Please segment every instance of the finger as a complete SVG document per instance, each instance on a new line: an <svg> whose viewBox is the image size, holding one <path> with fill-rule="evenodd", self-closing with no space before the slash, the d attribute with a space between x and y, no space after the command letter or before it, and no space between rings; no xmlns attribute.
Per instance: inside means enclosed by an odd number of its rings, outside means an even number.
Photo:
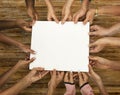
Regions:
<svg viewBox="0 0 120 95"><path fill-rule="evenodd" d="M74 83L73 78L73 74L74 73L70 72L70 83Z"/></svg>
<svg viewBox="0 0 120 95"><path fill-rule="evenodd" d="M34 57L32 58L31 59L27 61L27 63L31 63L36 59Z"/></svg>
<svg viewBox="0 0 120 95"><path fill-rule="evenodd" d="M31 49L28 48L26 51L26 53L36 54L35 53L35 51Z"/></svg>
<svg viewBox="0 0 120 95"><path fill-rule="evenodd" d="M90 27L90 30L94 30L92 31L97 30L98 30L99 26L98 25L94 25Z"/></svg>
<svg viewBox="0 0 120 95"><path fill-rule="evenodd" d="M72 21L72 16L69 16L68 21Z"/></svg>
<svg viewBox="0 0 120 95"><path fill-rule="evenodd" d="M64 82L69 82L68 79L68 73L67 71L64 78Z"/></svg>
<svg viewBox="0 0 120 95"><path fill-rule="evenodd" d="M68 15L65 15L61 22L61 24L64 24L66 21L68 17Z"/></svg>
<svg viewBox="0 0 120 95"><path fill-rule="evenodd" d="M24 26L23 29L27 32L32 32L32 28L31 28Z"/></svg>
<svg viewBox="0 0 120 95"><path fill-rule="evenodd" d="M75 20L74 22L77 23L78 21L81 16L82 15L76 15Z"/></svg>
<svg viewBox="0 0 120 95"><path fill-rule="evenodd" d="M85 17L87 18L83 21L84 26L88 21L89 23L89 17Z"/></svg>
<svg viewBox="0 0 120 95"><path fill-rule="evenodd" d="M56 70L54 69L53 71L52 78L56 78Z"/></svg>
<svg viewBox="0 0 120 95"><path fill-rule="evenodd" d="M42 78L48 74L50 72L48 71L43 71L41 75Z"/></svg>
<svg viewBox="0 0 120 95"><path fill-rule="evenodd" d="M89 35L92 36L96 36L97 34L97 32L89 32Z"/></svg>
<svg viewBox="0 0 120 95"><path fill-rule="evenodd" d="M59 24L59 21L55 15L53 18L57 24L58 22Z"/></svg>
<svg viewBox="0 0 120 95"><path fill-rule="evenodd" d="M48 21L52 21L52 18L47 18Z"/></svg>
<svg viewBox="0 0 120 95"><path fill-rule="evenodd" d="M87 74L83 72L82 74L83 76L84 82L88 82L88 78Z"/></svg>
<svg viewBox="0 0 120 95"><path fill-rule="evenodd" d="M80 72L78 73L79 77L79 85L81 86L83 83L82 73Z"/></svg>

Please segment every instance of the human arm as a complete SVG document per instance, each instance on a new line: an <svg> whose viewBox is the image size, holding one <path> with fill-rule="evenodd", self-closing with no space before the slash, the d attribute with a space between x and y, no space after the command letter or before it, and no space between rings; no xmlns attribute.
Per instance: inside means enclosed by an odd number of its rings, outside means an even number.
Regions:
<svg viewBox="0 0 120 95"><path fill-rule="evenodd" d="M66 93L65 91L64 95L76 95L76 91L75 84L73 78L73 73L71 72L66 72L64 79L64 83L66 88Z"/></svg>
<svg viewBox="0 0 120 95"><path fill-rule="evenodd" d="M10 77L12 75L17 72L20 68L24 67L29 64L35 60L35 58L31 58L31 59L27 61L23 60L18 61L18 63L13 67L6 72L0 76L0 87L2 87L7 81Z"/></svg>
<svg viewBox="0 0 120 95"><path fill-rule="evenodd" d="M82 20L85 16L89 8L90 0L82 0L82 4L80 9L75 13L74 12L73 19L74 23L77 23L80 17Z"/></svg>
<svg viewBox="0 0 120 95"><path fill-rule="evenodd" d="M120 63L119 65L120 61L114 61L106 59L101 57L95 56L91 56L89 57L90 61L90 65L93 67L101 69L109 69L116 70L120 70Z"/></svg>
<svg viewBox="0 0 120 95"><path fill-rule="evenodd" d="M99 52L104 48L107 46L118 46L119 48L120 44L120 38L110 37L105 37L100 39L99 39L96 41L90 44L90 51L91 53L95 53Z"/></svg>
<svg viewBox="0 0 120 95"><path fill-rule="evenodd" d="M90 27L91 31L90 33L89 31L89 35L92 36L111 36L119 32L120 32L120 23L116 24L109 28L105 28L98 25L94 25Z"/></svg>
<svg viewBox="0 0 120 95"><path fill-rule="evenodd" d="M33 83L43 78L48 72L49 71L44 71L44 69L42 68L35 68L31 71L29 71L31 72L27 75L21 80L13 86L10 88L8 88L8 89L1 92L0 91L0 95L17 95L18 94L23 90L29 86Z"/></svg>
<svg viewBox="0 0 120 95"><path fill-rule="evenodd" d="M16 46L22 50L27 53L29 52L33 54L36 52L33 50L29 49L29 47L13 39L9 37L4 35L5 34L0 33L0 42L6 43L7 44Z"/></svg>
<svg viewBox="0 0 120 95"><path fill-rule="evenodd" d="M85 24L89 21L92 25L93 20L95 16L96 14L96 16L99 15L109 15L120 16L120 9L119 11L120 7L119 5L115 5L113 6L103 6L96 9L91 9L87 12L86 17L85 21L84 19L84 24Z"/></svg>
<svg viewBox="0 0 120 95"><path fill-rule="evenodd" d="M22 19L19 19L15 20L0 20L0 30L10 29L15 28L20 28L26 31L27 32L31 32L32 30L30 23L31 22L27 22Z"/></svg>
<svg viewBox="0 0 120 95"><path fill-rule="evenodd" d="M94 95L92 87L89 85L88 81L88 77L86 73L82 72L81 72L77 74L79 75L79 81L80 91L82 95Z"/></svg>
<svg viewBox="0 0 120 95"><path fill-rule="evenodd" d="M62 12L62 19L61 23L64 24L67 20L70 21L72 20L71 9L72 3L73 5L74 0L66 0L66 1L63 7Z"/></svg>
<svg viewBox="0 0 120 95"><path fill-rule="evenodd" d="M59 83L63 80L64 72L58 72L55 70L54 69L51 73L51 78L48 84L48 90L47 95L54 95L55 90Z"/></svg>
<svg viewBox="0 0 120 95"><path fill-rule="evenodd" d="M37 19L38 21L38 15L37 11L36 11L34 6L35 4L35 0L25 0L26 5L28 14L32 19L33 21L33 25Z"/></svg>
<svg viewBox="0 0 120 95"><path fill-rule="evenodd" d="M106 90L103 84L101 77L96 73L94 71L91 66L90 64L89 67L89 73L88 74L90 77L97 85L101 94L102 95L109 95Z"/></svg>
<svg viewBox="0 0 120 95"><path fill-rule="evenodd" d="M56 23L59 23L59 21L55 13L55 11L51 2L51 0L45 0L45 2L47 6L48 9L47 20L50 21L54 20Z"/></svg>

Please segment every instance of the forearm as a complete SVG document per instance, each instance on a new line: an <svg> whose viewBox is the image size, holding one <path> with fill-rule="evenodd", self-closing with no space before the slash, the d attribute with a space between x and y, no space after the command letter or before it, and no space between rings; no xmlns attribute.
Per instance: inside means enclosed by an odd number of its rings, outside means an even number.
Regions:
<svg viewBox="0 0 120 95"><path fill-rule="evenodd" d="M106 90L101 79L98 81L96 81L96 85L97 84L100 91L101 95L109 95Z"/></svg>
<svg viewBox="0 0 120 95"><path fill-rule="evenodd" d="M117 6L107 6L99 7L98 10L98 15L111 15L120 16L120 9L119 11L120 7L119 5Z"/></svg>
<svg viewBox="0 0 120 95"><path fill-rule="evenodd" d="M109 68L113 70L118 70L119 72L120 68L120 63L119 65L120 61L111 61L109 65Z"/></svg>
<svg viewBox="0 0 120 95"><path fill-rule="evenodd" d="M120 46L120 38L112 37L104 37L106 38L102 38L106 40L106 44L105 42L106 46Z"/></svg>
<svg viewBox="0 0 120 95"><path fill-rule="evenodd" d="M27 9L34 9L35 1L36 0L25 0Z"/></svg>
<svg viewBox="0 0 120 95"><path fill-rule="evenodd" d="M51 8L53 8L53 6L51 2L51 0L45 0L46 6L47 4L48 9Z"/></svg>
<svg viewBox="0 0 120 95"><path fill-rule="evenodd" d="M16 95L26 88L31 85L31 82L30 82L25 79L23 79L20 81L12 87L8 89L1 92L0 95Z"/></svg>
<svg viewBox="0 0 120 95"><path fill-rule="evenodd" d="M110 27L109 31L110 29L111 35L118 33L119 31L120 33L120 23L119 23L117 24L116 24L111 27Z"/></svg>
<svg viewBox="0 0 120 95"><path fill-rule="evenodd" d="M12 45L16 46L20 48L20 46L24 45L23 44L17 41L12 39L12 38L6 36L1 33L0 34L0 42L1 42Z"/></svg>
<svg viewBox="0 0 120 95"><path fill-rule="evenodd" d="M81 8L82 7L84 9L88 10L89 8L89 6L90 0L83 0Z"/></svg>
<svg viewBox="0 0 120 95"><path fill-rule="evenodd" d="M69 8L71 8L72 4L73 4L74 0L66 0L65 5Z"/></svg>
<svg viewBox="0 0 120 95"><path fill-rule="evenodd" d="M56 87L50 86L49 85L47 95L54 95L54 94Z"/></svg>
<svg viewBox="0 0 120 95"><path fill-rule="evenodd" d="M6 83L10 76L12 76L12 74L17 73L15 72L19 69L18 68L16 64L14 67L10 69L6 72L0 76L0 87L1 87Z"/></svg>
<svg viewBox="0 0 120 95"><path fill-rule="evenodd" d="M9 29L14 28L18 28L18 26L16 20L0 20L0 30Z"/></svg>

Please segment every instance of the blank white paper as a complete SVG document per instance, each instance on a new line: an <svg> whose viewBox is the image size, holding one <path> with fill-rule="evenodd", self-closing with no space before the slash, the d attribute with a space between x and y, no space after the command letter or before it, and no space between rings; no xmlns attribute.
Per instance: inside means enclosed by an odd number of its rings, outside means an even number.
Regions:
<svg viewBox="0 0 120 95"><path fill-rule="evenodd" d="M61 71L75 71L88 72L88 67L89 59L88 60L89 53L89 34L88 36L89 28L89 23L88 23L85 25L84 26L82 22L77 22L79 23L75 24L72 22L66 22L66 23L62 25L61 23L58 24L52 21L36 21L36 22L33 27L32 32L31 45L31 49L35 50L36 52L36 54L35 55L31 54L30 57L34 57L37 59L32 63L30 65L30 69L34 68L35 67L42 67L46 69L44 70L51 70L55 69Z"/></svg>

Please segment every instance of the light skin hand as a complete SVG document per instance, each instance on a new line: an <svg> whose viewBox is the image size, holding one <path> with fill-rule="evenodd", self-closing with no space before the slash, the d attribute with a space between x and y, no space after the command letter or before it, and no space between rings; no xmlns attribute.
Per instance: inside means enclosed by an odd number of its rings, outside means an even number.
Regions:
<svg viewBox="0 0 120 95"><path fill-rule="evenodd" d="M72 4L74 0L67 0L63 7L62 12L62 19L61 24L63 24L67 21L71 21L72 20L71 9Z"/></svg>
<svg viewBox="0 0 120 95"><path fill-rule="evenodd" d="M50 21L54 20L56 23L59 23L59 21L56 15L52 4L50 0L45 0L45 2L48 8L47 20Z"/></svg>
<svg viewBox="0 0 120 95"><path fill-rule="evenodd" d="M92 53L96 53L101 51L104 47L109 46L118 46L116 47L120 46L120 41L119 43L120 38L114 37L105 37L100 39L99 39L93 43L90 44L90 52Z"/></svg>
<svg viewBox="0 0 120 95"><path fill-rule="evenodd" d="M90 63L90 64L93 68L94 67L101 69L109 69L110 68L110 64L113 62L109 60L101 57L95 56L91 56L89 57Z"/></svg>
<svg viewBox="0 0 120 95"><path fill-rule="evenodd" d="M71 72L66 72L65 76L64 77L64 82L67 82L65 83L66 91L64 94L65 95L75 95L76 93L76 91L75 84L66 84L69 83L74 83L73 77L74 77L73 73Z"/></svg>
<svg viewBox="0 0 120 95"><path fill-rule="evenodd" d="M88 65L89 67L89 71L88 76L89 74L90 78L94 80L98 86L98 87L100 91L101 95L108 95L108 94L103 84L101 77L96 73L94 71L91 66L92 65Z"/></svg>
<svg viewBox="0 0 120 95"><path fill-rule="evenodd" d="M90 27L91 31L90 33L89 31L89 35L92 36L111 36L113 34L110 28L105 28L98 25L94 25Z"/></svg>
<svg viewBox="0 0 120 95"><path fill-rule="evenodd" d="M90 22L91 25L93 22L93 21L95 14L95 9L91 9L87 12L85 20L84 19L83 24L87 24L85 23Z"/></svg>
<svg viewBox="0 0 120 95"><path fill-rule="evenodd" d="M80 72L78 73L79 77L79 86L81 86L85 83L88 82L88 78L87 74L83 72Z"/></svg>
<svg viewBox="0 0 120 95"><path fill-rule="evenodd" d="M48 9L48 13L47 17L48 21L52 21L53 20L57 23L59 23L59 21L56 15L55 16L55 12L53 8L49 8L51 9Z"/></svg>
<svg viewBox="0 0 120 95"><path fill-rule="evenodd" d="M73 19L74 23L77 23L80 17L81 19L82 17L82 20L85 15L87 11L86 9L81 8L80 10L73 15Z"/></svg>
<svg viewBox="0 0 120 95"><path fill-rule="evenodd" d="M72 72L66 72L64 79L64 82L74 83L73 77L74 77Z"/></svg>
<svg viewBox="0 0 120 95"><path fill-rule="evenodd" d="M90 49L90 53L95 53L99 52L106 46L107 46L108 41L106 40L108 39L102 38L100 39L99 39L93 43L92 43L89 45Z"/></svg>
<svg viewBox="0 0 120 95"><path fill-rule="evenodd" d="M64 72L57 72L56 70L52 70L54 71L50 72L51 74L51 78L48 84L48 90L47 95L53 95L54 92L58 84L63 80Z"/></svg>

